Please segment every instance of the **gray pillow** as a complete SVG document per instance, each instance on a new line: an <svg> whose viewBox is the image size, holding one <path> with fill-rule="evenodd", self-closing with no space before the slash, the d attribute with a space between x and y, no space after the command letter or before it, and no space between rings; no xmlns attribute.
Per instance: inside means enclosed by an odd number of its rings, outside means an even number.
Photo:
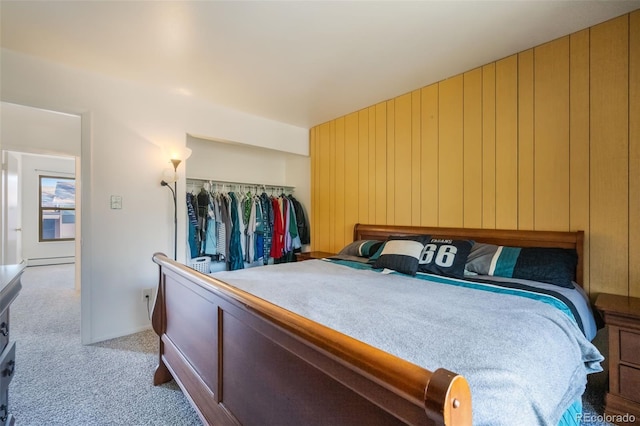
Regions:
<svg viewBox="0 0 640 426"><path fill-rule="evenodd" d="M497 245L481 243L475 242L472 247L465 266L465 270L481 275L489 275L489 270L492 259L498 249Z"/></svg>
<svg viewBox="0 0 640 426"><path fill-rule="evenodd" d="M376 240L358 240L349 244L342 249L338 254L341 255L355 256L369 258L382 246L383 242Z"/></svg>

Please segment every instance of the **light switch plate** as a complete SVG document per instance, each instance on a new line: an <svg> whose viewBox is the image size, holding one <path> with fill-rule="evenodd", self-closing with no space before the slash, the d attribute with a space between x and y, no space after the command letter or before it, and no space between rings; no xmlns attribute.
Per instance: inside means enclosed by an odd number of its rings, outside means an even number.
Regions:
<svg viewBox="0 0 640 426"><path fill-rule="evenodd" d="M122 196L116 195L111 195L110 202L111 209L122 209Z"/></svg>

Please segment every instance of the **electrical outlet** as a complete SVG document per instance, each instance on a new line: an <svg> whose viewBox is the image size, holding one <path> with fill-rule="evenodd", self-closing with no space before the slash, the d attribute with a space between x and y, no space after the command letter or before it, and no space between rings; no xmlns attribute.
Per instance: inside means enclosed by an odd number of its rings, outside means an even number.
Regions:
<svg viewBox="0 0 640 426"><path fill-rule="evenodd" d="M153 296L153 289L151 288L146 288L142 290L142 301L146 303L147 301L147 299L150 303L154 300L152 300Z"/></svg>

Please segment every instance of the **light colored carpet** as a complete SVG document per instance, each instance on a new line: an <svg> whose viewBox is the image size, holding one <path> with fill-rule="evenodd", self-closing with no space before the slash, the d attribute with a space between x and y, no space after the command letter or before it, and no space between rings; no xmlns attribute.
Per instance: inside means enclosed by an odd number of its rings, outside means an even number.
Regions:
<svg viewBox="0 0 640 426"><path fill-rule="evenodd" d="M16 341L16 372L10 387L10 408L19 426L64 425L147 425L177 426L202 425L197 416L178 387L174 382L156 387L151 383L157 362L158 338L151 330L92 345L81 345L80 340L80 293L74 290L74 265L65 265L28 267L23 274L22 281L23 289L10 308L12 340Z"/></svg>
<svg viewBox="0 0 640 426"><path fill-rule="evenodd" d="M11 337L16 343L16 372L10 387L10 409L20 426L61 425L134 425L185 426L202 424L175 382L156 387L152 385L153 373L157 364L158 338L151 330L84 347L80 342L80 294L74 290L74 265L27 267L22 278L23 290L11 307ZM589 376L589 386L583 398L585 412L592 420L602 413L603 397L606 390L606 373ZM595 421L582 424L599 426L608 424ZM599 346L606 342L606 336L598 335Z"/></svg>

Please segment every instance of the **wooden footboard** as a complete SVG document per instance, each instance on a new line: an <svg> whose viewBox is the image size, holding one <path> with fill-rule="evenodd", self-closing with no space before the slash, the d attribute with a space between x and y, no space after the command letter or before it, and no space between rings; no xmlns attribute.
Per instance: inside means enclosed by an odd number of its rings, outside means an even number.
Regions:
<svg viewBox="0 0 640 426"><path fill-rule="evenodd" d="M160 337L159 364L154 376L155 386L175 378L205 424L282 425L357 425L437 424L456 425L471 425L471 397L468 384L463 377L442 369L431 372L283 309L180 264L157 252L152 258L160 267L159 285L152 321L154 330Z"/></svg>

